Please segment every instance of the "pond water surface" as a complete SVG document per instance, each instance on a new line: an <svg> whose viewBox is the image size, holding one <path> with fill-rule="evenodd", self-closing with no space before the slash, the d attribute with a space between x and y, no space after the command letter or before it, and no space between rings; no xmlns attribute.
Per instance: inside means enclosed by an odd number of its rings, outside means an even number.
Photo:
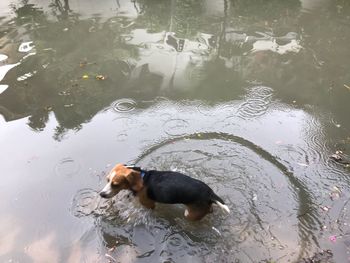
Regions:
<svg viewBox="0 0 350 263"><path fill-rule="evenodd" d="M310 262L311 258L326 262L350 262L350 2L346 0L230 0L163 0L109 0L103 1L81 0L1 0L0 11L0 262ZM105 175L115 163L135 164L146 169L173 170L186 173L207 183L225 200L231 211L229 215L218 208L200 222L192 223L184 219L182 205L160 205L153 211L146 210L125 191L112 200L101 200L97 194L105 182Z"/></svg>

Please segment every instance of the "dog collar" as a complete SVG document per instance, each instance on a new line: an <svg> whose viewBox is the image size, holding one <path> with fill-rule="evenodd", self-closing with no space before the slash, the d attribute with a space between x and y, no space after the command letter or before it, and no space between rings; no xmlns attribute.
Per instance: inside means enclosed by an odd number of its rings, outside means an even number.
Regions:
<svg viewBox="0 0 350 263"><path fill-rule="evenodd" d="M139 167L131 165L125 165L127 168L135 170L140 172L141 174L141 178L143 179L146 174L147 173L140 168L142 167Z"/></svg>
<svg viewBox="0 0 350 263"><path fill-rule="evenodd" d="M141 170L141 178L143 179L146 173L144 173L146 172Z"/></svg>

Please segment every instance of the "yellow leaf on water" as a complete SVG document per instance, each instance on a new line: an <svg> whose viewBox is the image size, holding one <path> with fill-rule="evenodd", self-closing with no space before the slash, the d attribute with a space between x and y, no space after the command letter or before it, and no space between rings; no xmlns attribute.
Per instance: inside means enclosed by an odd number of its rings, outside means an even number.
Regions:
<svg viewBox="0 0 350 263"><path fill-rule="evenodd" d="M101 75L97 75L96 78L98 80L104 80L107 78L105 76Z"/></svg>
<svg viewBox="0 0 350 263"><path fill-rule="evenodd" d="M82 78L84 79L88 79L90 77L87 75L83 75Z"/></svg>

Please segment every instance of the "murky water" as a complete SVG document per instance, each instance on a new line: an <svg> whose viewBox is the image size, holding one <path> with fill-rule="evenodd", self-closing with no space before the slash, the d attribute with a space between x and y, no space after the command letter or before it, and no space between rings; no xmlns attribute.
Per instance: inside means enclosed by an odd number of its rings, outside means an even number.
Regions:
<svg viewBox="0 0 350 263"><path fill-rule="evenodd" d="M350 2L346 0L258 1L238 0L168 1L121 0L117 1L55 0L2 0L0 4L0 163L1 173L0 194L0 262L311 262L311 258L320 262L350 262L350 48ZM148 169L181 171L207 183L226 201L232 212L228 215L215 207L214 212L199 222L189 222L184 219L182 205L160 205L153 211L146 210L127 192L121 192L114 200L101 200L97 194L105 182L105 175L114 163L133 163Z"/></svg>

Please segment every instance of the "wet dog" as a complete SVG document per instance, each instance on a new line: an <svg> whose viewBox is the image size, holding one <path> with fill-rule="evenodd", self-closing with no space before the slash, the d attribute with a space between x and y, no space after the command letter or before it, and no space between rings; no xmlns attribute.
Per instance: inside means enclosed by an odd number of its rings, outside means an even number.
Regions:
<svg viewBox="0 0 350 263"><path fill-rule="evenodd" d="M219 196L217 196L211 188L203 182L178 172L168 171L159 171L153 170L147 171L137 167L128 166L121 164L117 164L110 172L107 176L107 185L100 191L100 196L104 198L111 198L124 189L130 190L137 196L141 204L146 207L151 209L155 208L156 202L170 204L182 204L186 205L185 216L188 220L194 221L202 219L205 215L212 212L212 204L216 204L228 213L230 212L229 208Z"/></svg>

